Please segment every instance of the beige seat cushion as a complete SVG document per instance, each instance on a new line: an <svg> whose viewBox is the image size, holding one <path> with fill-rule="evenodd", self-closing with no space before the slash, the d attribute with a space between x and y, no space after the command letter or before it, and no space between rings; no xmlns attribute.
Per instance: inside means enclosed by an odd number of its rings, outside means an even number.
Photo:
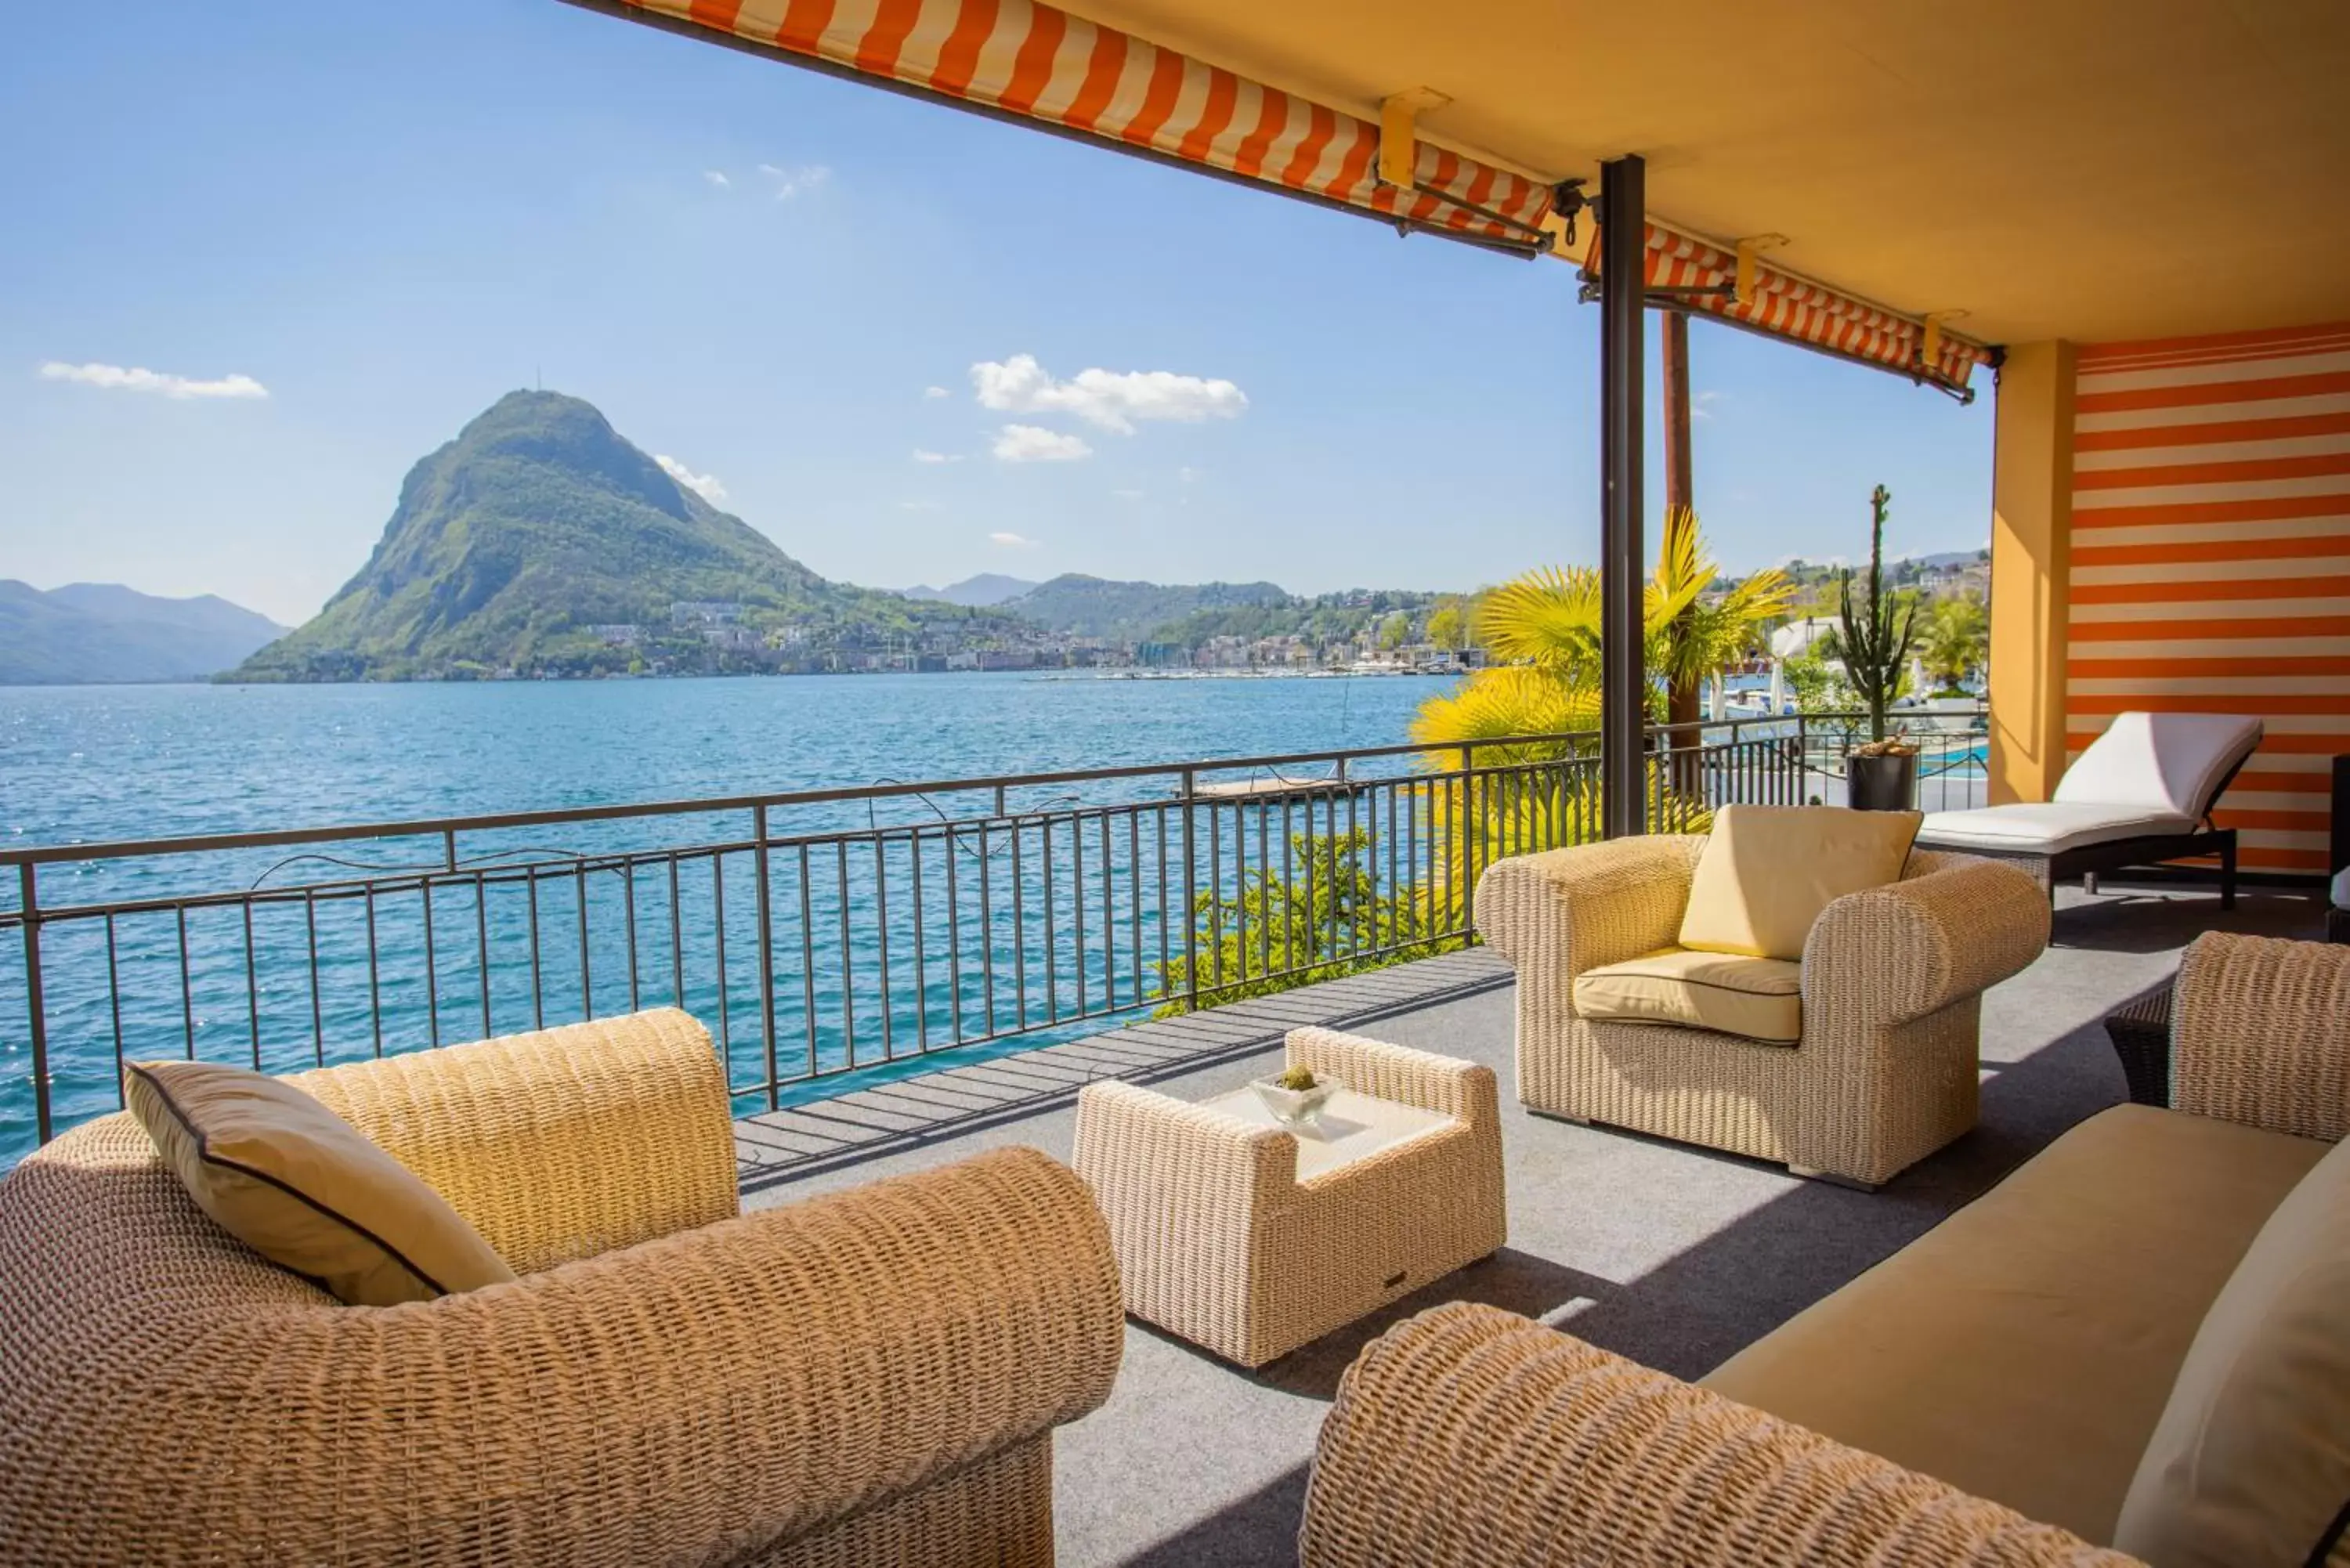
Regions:
<svg viewBox="0 0 2350 1568"><path fill-rule="evenodd" d="M2350 1143L2338 1144L2291 1193L2265 1225L2200 1325L2124 1503L2114 1537L2116 1547L2167 1568L2300 1568L2350 1499Z"/></svg>
<svg viewBox="0 0 2350 1568"><path fill-rule="evenodd" d="M218 1063L167 1062L130 1064L124 1082L130 1108L195 1202L224 1229L272 1262L316 1281L346 1303L376 1306L432 1298L516 1278L469 1222L422 1180L311 1096L282 1080Z"/></svg>
<svg viewBox="0 0 2350 1568"><path fill-rule="evenodd" d="M1923 816L1918 813L1859 812L1839 807L1733 805L1721 808L1696 867L1678 941L1683 948L1799 961L1809 933L1825 907L1838 897L1898 880Z"/></svg>
<svg viewBox="0 0 2350 1568"><path fill-rule="evenodd" d="M1783 961L1670 948L1620 963L1587 970L1576 977L1571 988L1574 1010L1586 1020L1675 1025L1716 1031L1771 1044L1794 1045L1801 1038L1801 965Z"/></svg>
<svg viewBox="0 0 2350 1568"><path fill-rule="evenodd" d="M2326 1151L2322 1143L2149 1107L2122 1105L2077 1126L1987 1195L1726 1363L1703 1382L1717 1391L2104 1544L2111 1542L2124 1498L2202 1318L2270 1215Z"/></svg>

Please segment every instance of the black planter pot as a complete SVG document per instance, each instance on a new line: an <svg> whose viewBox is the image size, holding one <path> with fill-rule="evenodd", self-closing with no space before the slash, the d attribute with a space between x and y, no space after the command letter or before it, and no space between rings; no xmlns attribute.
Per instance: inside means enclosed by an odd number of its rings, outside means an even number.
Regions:
<svg viewBox="0 0 2350 1568"><path fill-rule="evenodd" d="M1848 755L1846 759L1847 803L1852 809L1873 811L1906 811L1914 809L1917 793L1917 754Z"/></svg>

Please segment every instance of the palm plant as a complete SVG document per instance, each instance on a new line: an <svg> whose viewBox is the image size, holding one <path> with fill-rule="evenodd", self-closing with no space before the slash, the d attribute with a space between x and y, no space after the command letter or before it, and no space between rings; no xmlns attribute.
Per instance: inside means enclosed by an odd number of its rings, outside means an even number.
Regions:
<svg viewBox="0 0 2350 1568"><path fill-rule="evenodd" d="M1921 663L1941 691L1960 690L1966 680L1982 667L1987 658L1988 622L1981 598L1971 594L1940 600L1934 604L1927 618L1918 650Z"/></svg>
<svg viewBox="0 0 2350 1568"><path fill-rule="evenodd" d="M1856 609L1852 591L1854 575L1848 567L1842 575L1840 591L1839 651L1848 680L1868 712L1872 742L1883 742L1887 735L1887 710L1898 691L1916 632L1916 602L1886 593L1883 580L1882 537L1891 499L1889 490L1880 484L1871 492L1872 535L1866 607Z"/></svg>

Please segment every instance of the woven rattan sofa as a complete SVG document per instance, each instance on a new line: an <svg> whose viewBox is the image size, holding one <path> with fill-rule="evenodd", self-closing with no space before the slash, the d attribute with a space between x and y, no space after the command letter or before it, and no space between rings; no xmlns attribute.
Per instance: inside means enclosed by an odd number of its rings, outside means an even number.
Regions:
<svg viewBox="0 0 2350 1568"><path fill-rule="evenodd" d="M1118 1281L1105 1225L1074 1172L1024 1148L776 1209L739 1215L727 1087L706 1033L683 1012L660 1012L306 1074L295 1080L446 1196L522 1277L463 1294L382 1308L347 1306L235 1242L193 1205L127 1113L68 1131L0 1181L0 1562L66 1563L243 1563L489 1564L1050 1563L1052 1431L1105 1399L1123 1350Z"/></svg>
<svg viewBox="0 0 2350 1568"><path fill-rule="evenodd" d="M2178 982L2172 1109L2119 1105L2075 1127L1973 1204L1691 1385L1490 1305L1452 1303L1391 1329L1351 1366L1323 1428L1301 1535L1304 1568L1523 1568L1554 1563L1640 1563L1655 1568L1777 1568L1893 1563L1954 1565L2156 1564L2276 1568L2350 1561L2350 1323L2338 1305L2350 1264L2350 1167L2335 1146L2350 1127L2350 952L2324 944L2212 935L2189 949Z"/></svg>
<svg viewBox="0 0 2350 1568"><path fill-rule="evenodd" d="M1648 836L1503 859L1481 877L1473 904L1478 929L1517 970L1517 1085L1520 1100L1536 1112L1637 1130L1785 1164L1798 1172L1874 1187L1969 1130L1977 1119L1979 993L2029 964L2047 945L2049 910L2032 879L2012 867L1964 856L1912 851L1898 882L1847 895L1828 905L1813 928L1801 959L1801 1039L1787 1045L1695 1028L1590 1021L1577 1015L1572 993L1578 974L1674 947L1704 836Z"/></svg>

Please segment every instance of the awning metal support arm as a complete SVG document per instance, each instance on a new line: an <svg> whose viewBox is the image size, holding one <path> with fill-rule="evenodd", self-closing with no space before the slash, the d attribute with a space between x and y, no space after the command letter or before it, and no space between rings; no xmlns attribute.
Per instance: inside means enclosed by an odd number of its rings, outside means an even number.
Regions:
<svg viewBox="0 0 2350 1568"><path fill-rule="evenodd" d="M1607 837L1631 836L1646 831L1644 613L1645 549L1643 536L1646 259L1645 165L1640 156L1630 155L1603 163L1597 213L1601 263L1601 371L1602 824Z"/></svg>

